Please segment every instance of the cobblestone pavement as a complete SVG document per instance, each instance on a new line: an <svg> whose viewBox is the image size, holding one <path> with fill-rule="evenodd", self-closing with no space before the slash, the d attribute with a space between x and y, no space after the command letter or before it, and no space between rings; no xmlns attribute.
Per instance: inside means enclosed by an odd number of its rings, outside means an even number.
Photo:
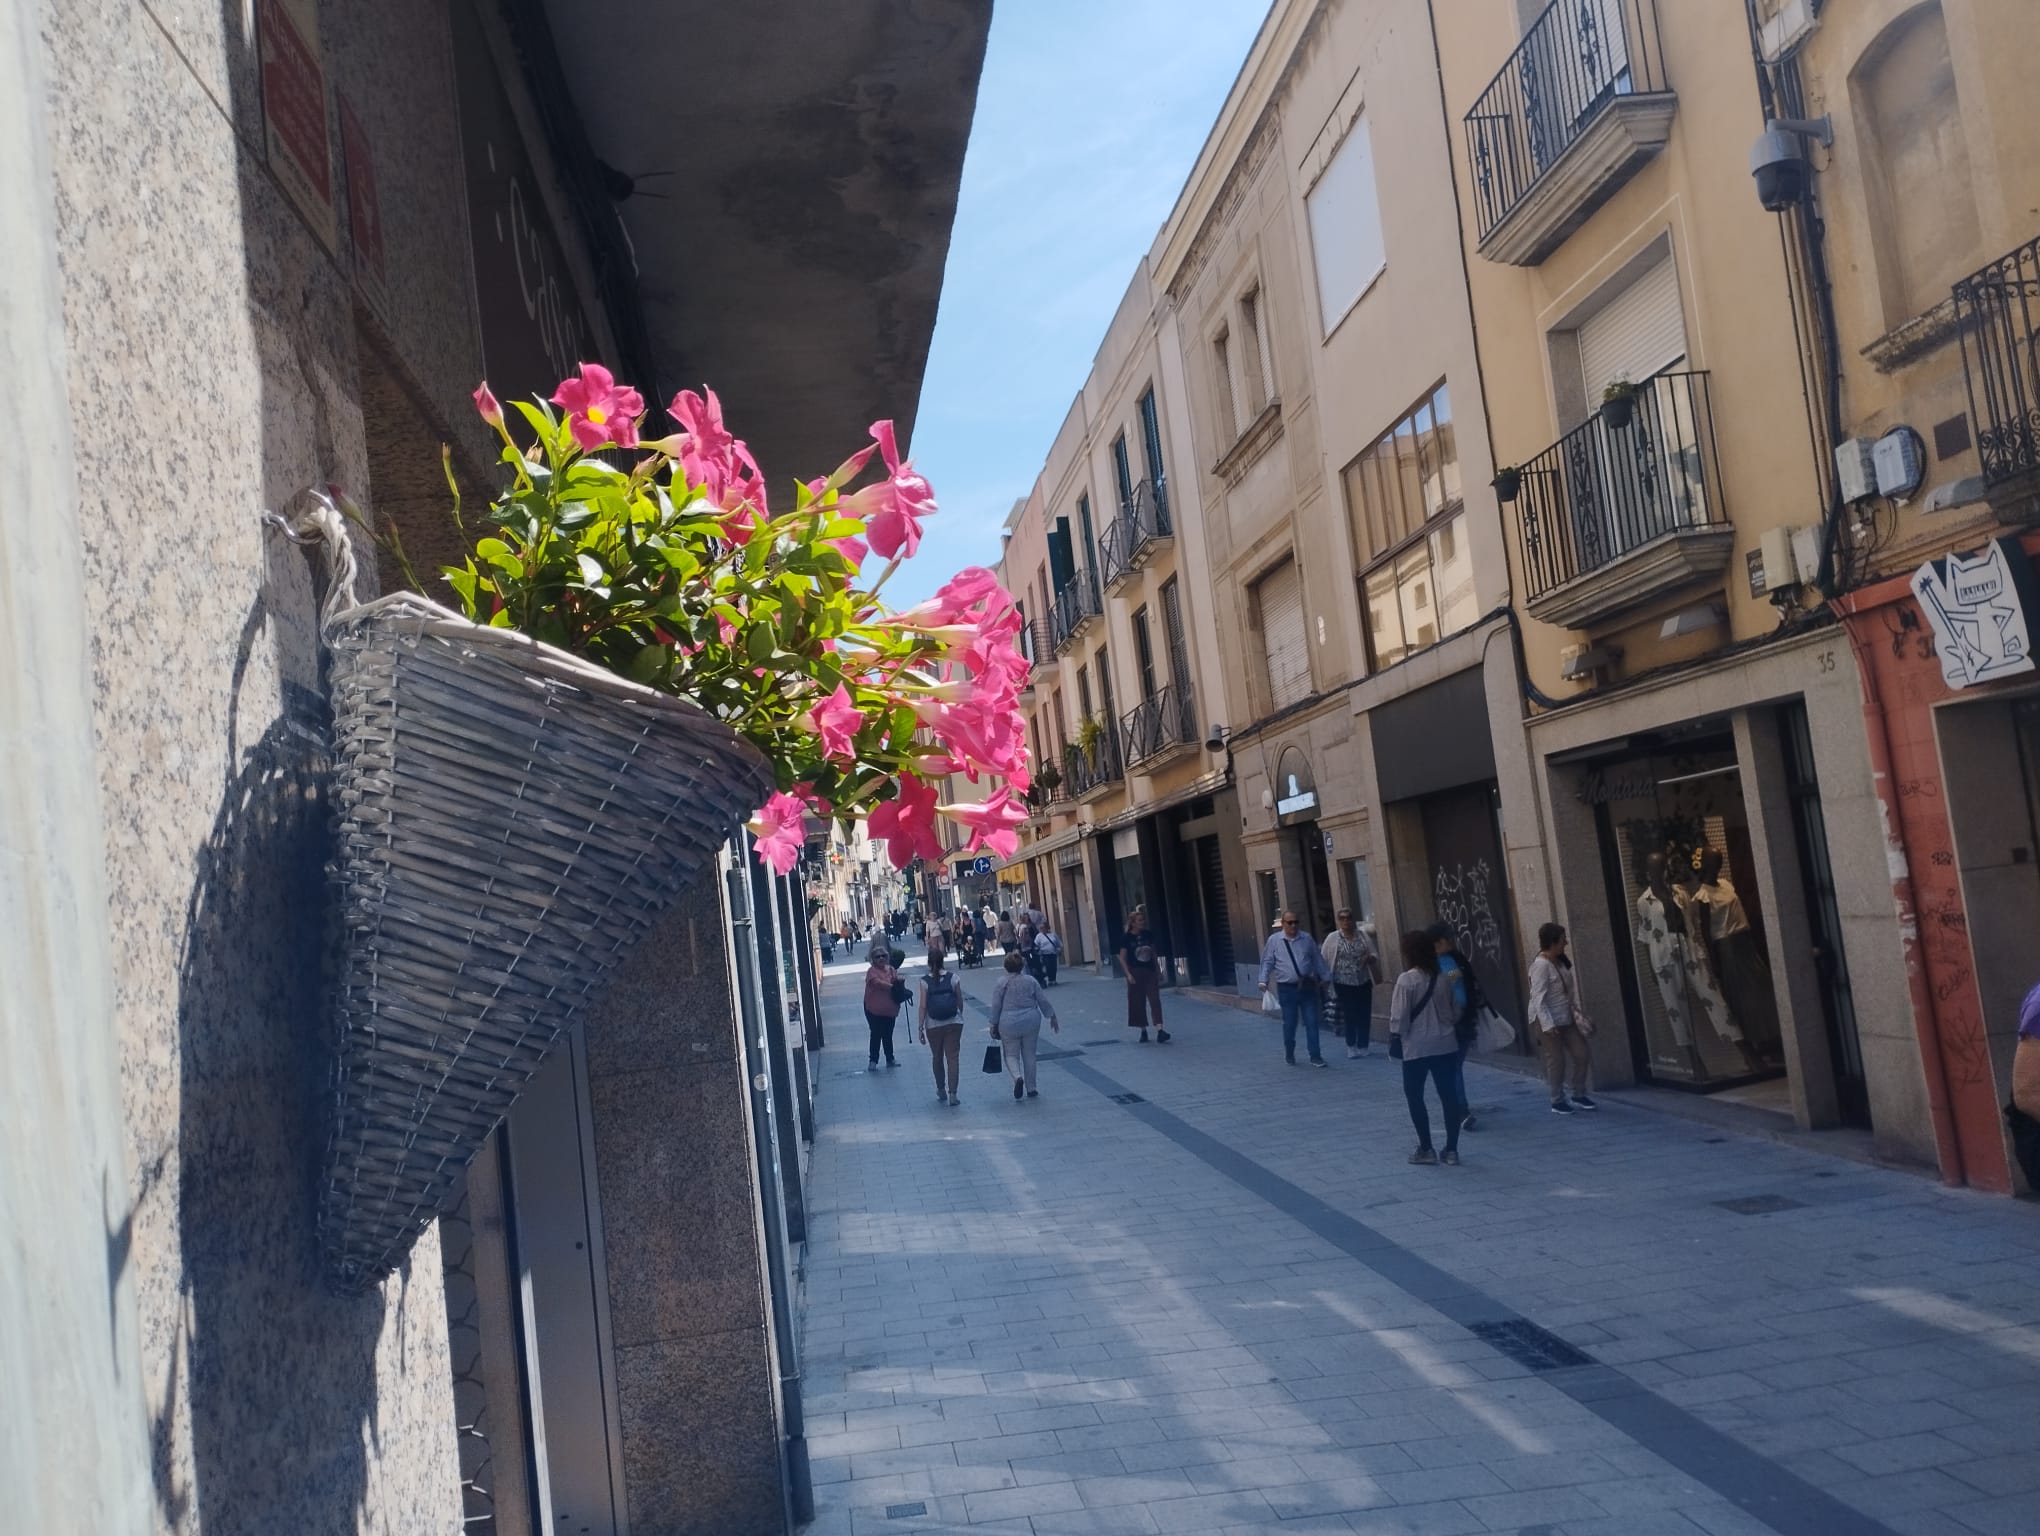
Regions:
<svg viewBox="0 0 2040 1536"><path fill-rule="evenodd" d="M1233 1008L1169 1000L1175 1044L1132 1044L1119 983L1071 978L1055 994L1064 1022L1035 1101L1014 1103L1006 1079L980 1076L985 1014L970 1008L962 1107L937 1106L925 1048L902 1042L899 1070L866 1076L854 966L829 979L804 1297L804 1370L818 1512L811 1536L1224 1532L1711 1536L2034 1536L2040 1518L2040 1209L1623 1106L1563 1119L1549 1113L1538 1083L1469 1067L1482 1129L1463 1136L1463 1167L1413 1167L1398 1067L1381 1052L1354 1062L1328 1040L1329 1071L1285 1067L1274 1022ZM973 999L988 997L995 971L965 972Z"/></svg>

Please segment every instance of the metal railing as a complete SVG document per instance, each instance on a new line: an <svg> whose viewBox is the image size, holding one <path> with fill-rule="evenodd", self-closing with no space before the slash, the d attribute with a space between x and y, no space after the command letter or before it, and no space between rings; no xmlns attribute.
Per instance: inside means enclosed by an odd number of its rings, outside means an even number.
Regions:
<svg viewBox="0 0 2040 1536"><path fill-rule="evenodd" d="M1100 539L1100 561L1104 582L1108 587L1137 568L1143 555L1159 540L1172 537L1173 531L1164 482L1142 480L1135 488L1131 502L1125 506Z"/></svg>
<svg viewBox="0 0 2040 1536"><path fill-rule="evenodd" d="M1464 119L1472 168L1479 235L1483 240L1616 97L1661 92L1668 90L1654 0L1554 0L1525 32L1521 43Z"/></svg>
<svg viewBox="0 0 2040 1536"><path fill-rule="evenodd" d="M1064 788L1071 797L1079 798L1093 790L1123 780L1124 770L1120 748L1113 722L1100 721L1104 728L1089 750L1078 749L1066 753L1063 778Z"/></svg>
<svg viewBox="0 0 2040 1536"><path fill-rule="evenodd" d="M1967 391L1983 479L1988 487L2001 485L2040 472L2040 238L2035 238L1954 284L1953 293Z"/></svg>
<svg viewBox="0 0 2040 1536"><path fill-rule="evenodd" d="M1196 743L1200 740L1194 702L1194 689L1172 684L1162 688L1125 715L1121 721L1127 765L1135 766L1176 746Z"/></svg>
<svg viewBox="0 0 2040 1536"><path fill-rule="evenodd" d="M1051 616L1052 641L1054 649L1059 650L1065 646L1087 620L1102 613L1102 603L1096 574L1084 568L1057 592Z"/></svg>
<svg viewBox="0 0 2040 1536"><path fill-rule="evenodd" d="M1533 598L1609 564L1663 534L1725 524L1706 372L1665 372L1636 385L1629 423L1611 427L1600 411L1523 466L1515 507L1521 535L1528 595Z"/></svg>
<svg viewBox="0 0 2040 1536"><path fill-rule="evenodd" d="M1031 667L1022 687L1034 687L1055 664L1055 648L1049 622L1041 619L1030 619L1025 621L1018 635L1018 647Z"/></svg>

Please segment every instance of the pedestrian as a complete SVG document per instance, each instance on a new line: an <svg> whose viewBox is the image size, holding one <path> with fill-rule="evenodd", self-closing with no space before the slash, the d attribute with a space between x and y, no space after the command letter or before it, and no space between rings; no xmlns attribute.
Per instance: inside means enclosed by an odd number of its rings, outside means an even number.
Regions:
<svg viewBox="0 0 2040 1536"><path fill-rule="evenodd" d="M1458 1137L1466 1118L1457 1032L1458 1009L1430 932L1412 931L1403 936L1402 953L1405 969L1396 979L1389 1013L1390 1055L1401 1060L1405 1095L1419 1144L1408 1160L1417 1165L1459 1164ZM1424 1088L1428 1078L1436 1087L1445 1124L1445 1146L1435 1150Z"/></svg>
<svg viewBox="0 0 2040 1536"><path fill-rule="evenodd" d="M1261 991L1275 991L1281 1010L1285 1059L1294 1066L1298 1020L1303 1024L1308 1055L1311 1065L1321 1068L1327 1066L1320 1049L1321 1002L1323 989L1331 977L1315 938L1302 928L1294 910L1283 910L1277 931L1265 942L1260 969Z"/></svg>
<svg viewBox="0 0 2040 1536"><path fill-rule="evenodd" d="M1139 1029L1138 1043L1149 1043L1148 1024L1151 1015L1157 1043L1171 1043L1172 1037L1165 1028L1161 1006L1159 952L1148 926L1144 904L1135 906L1129 915L1118 953L1127 982L1128 1012L1127 1027Z"/></svg>
<svg viewBox="0 0 2040 1536"><path fill-rule="evenodd" d="M2012 1131L2015 1155L2031 1189L2040 1193L2040 983L2036 983L2026 994L2020 1008L2012 1070L2011 1100L2005 1111Z"/></svg>
<svg viewBox="0 0 2040 1536"><path fill-rule="evenodd" d="M1001 1041L1005 1065L1013 1080L1013 1098L1039 1097L1036 1081L1038 1042L1042 1021L1045 1017L1053 1032L1059 1033L1059 1021L1038 980L1025 973L1022 957L1016 952L1007 954L1003 962L1006 974L995 985L990 1010L993 1037Z"/></svg>
<svg viewBox="0 0 2040 1536"><path fill-rule="evenodd" d="M964 998L958 978L946 969L942 952L931 948L927 974L921 985L921 1040L930 1047L938 1102L954 1107L960 1103L960 1052L963 1029L962 1009Z"/></svg>
<svg viewBox="0 0 2040 1536"><path fill-rule="evenodd" d="M1539 952L1529 967L1528 1019L1539 1030L1538 1042L1553 1114L1569 1115L1578 1110L1594 1111L1598 1106L1587 1092L1590 1063L1587 1038L1593 1028L1580 1006L1576 975L1568 953L1567 929L1553 921L1539 927Z"/></svg>
<svg viewBox="0 0 2040 1536"><path fill-rule="evenodd" d="M1010 955L1015 952L1018 946L1018 933L1009 911L1000 911L996 925L995 936L1003 952Z"/></svg>
<svg viewBox="0 0 2040 1536"><path fill-rule="evenodd" d="M1374 986L1382 978L1378 952L1371 937L1357 926L1351 909L1342 907L1336 913L1336 928L1323 947L1324 960L1330 972L1349 1060L1367 1056L1371 1046L1372 1003Z"/></svg>
<svg viewBox="0 0 2040 1536"><path fill-rule="evenodd" d="M868 966L864 982L863 1005L870 1033L867 1071L876 1072L882 1050L887 1068L897 1067L894 1051L894 1033L900 1008L910 994L891 962L890 952L875 939L868 953Z"/></svg>
<svg viewBox="0 0 2040 1536"><path fill-rule="evenodd" d="M924 934L926 951L931 967L939 960L945 958L947 950L947 941L940 924L926 926Z"/></svg>
<svg viewBox="0 0 2040 1536"><path fill-rule="evenodd" d="M1040 970L1041 978L1048 987L1057 985L1059 961L1062 945L1060 937L1044 925L1037 935L1034 946Z"/></svg>
<svg viewBox="0 0 2040 1536"><path fill-rule="evenodd" d="M1449 995L1456 1010L1455 1029L1458 1041L1455 1070L1460 1074L1459 1098L1466 1107L1461 1130L1479 1129L1464 1087L1464 1061L1474 1041L1479 1013L1488 1004L1471 961L1458 949L1454 929L1447 923L1437 922L1427 930L1439 963L1439 973L1449 985Z"/></svg>

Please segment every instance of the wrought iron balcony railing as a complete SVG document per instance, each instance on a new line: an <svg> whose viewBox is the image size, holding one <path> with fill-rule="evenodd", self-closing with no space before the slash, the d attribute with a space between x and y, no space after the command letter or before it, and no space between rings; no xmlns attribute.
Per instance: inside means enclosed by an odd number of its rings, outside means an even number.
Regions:
<svg viewBox="0 0 2040 1536"><path fill-rule="evenodd" d="M1128 766L1137 766L1176 748L1194 745L1200 740L1192 687L1173 685L1164 687L1125 715L1121 722L1125 745L1125 759Z"/></svg>
<svg viewBox="0 0 2040 1536"><path fill-rule="evenodd" d="M1662 96L1668 92L1655 0L1553 0L1525 32L1518 47L1465 117L1479 235L1483 243L1614 102L1628 96ZM1580 190L1583 199L1604 198L1627 172L1624 168L1608 181L1609 167L1588 178ZM1574 224L1593 208L1591 203L1573 219Z"/></svg>
<svg viewBox="0 0 2040 1536"><path fill-rule="evenodd" d="M1162 541L1174 536L1164 481L1143 481L1136 486L1131 502L1118 515L1100 540L1100 562L1105 586L1110 590L1144 565Z"/></svg>
<svg viewBox="0 0 2040 1536"><path fill-rule="evenodd" d="M1049 622L1041 619L1029 619L1023 625L1018 636L1019 649L1030 665L1028 674L1022 683L1023 696L1033 690L1054 666L1056 655Z"/></svg>
<svg viewBox="0 0 2040 1536"><path fill-rule="evenodd" d="M1530 600L1610 565L1668 534L1728 526L1722 507L1707 372L1665 372L1636 385L1628 424L1615 427L1601 410L1521 467L1516 504Z"/></svg>
<svg viewBox="0 0 2040 1536"><path fill-rule="evenodd" d="M1102 613L1102 601L1096 576L1091 570L1082 569L1058 591L1051 616L1052 639L1055 650L1061 651L1084 629L1088 622Z"/></svg>
<svg viewBox="0 0 2040 1536"><path fill-rule="evenodd" d="M1103 729L1088 749L1074 748L1066 752L1063 778L1064 788L1071 797L1081 799L1094 791L1121 781L1125 774L1116 732L1109 721L1100 721Z"/></svg>
<svg viewBox="0 0 2040 1536"><path fill-rule="evenodd" d="M1953 293L1970 409L1984 482L1988 489L2021 482L2040 473L2040 238L2035 238L1954 284Z"/></svg>

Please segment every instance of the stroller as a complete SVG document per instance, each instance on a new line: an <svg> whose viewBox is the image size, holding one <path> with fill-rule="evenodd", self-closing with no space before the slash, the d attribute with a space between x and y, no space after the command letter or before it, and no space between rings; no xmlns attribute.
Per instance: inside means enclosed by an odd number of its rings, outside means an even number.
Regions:
<svg viewBox="0 0 2040 1536"><path fill-rule="evenodd" d="M966 929L962 939L958 957L960 965L967 968L980 968L983 958L983 947L981 939L974 927Z"/></svg>

